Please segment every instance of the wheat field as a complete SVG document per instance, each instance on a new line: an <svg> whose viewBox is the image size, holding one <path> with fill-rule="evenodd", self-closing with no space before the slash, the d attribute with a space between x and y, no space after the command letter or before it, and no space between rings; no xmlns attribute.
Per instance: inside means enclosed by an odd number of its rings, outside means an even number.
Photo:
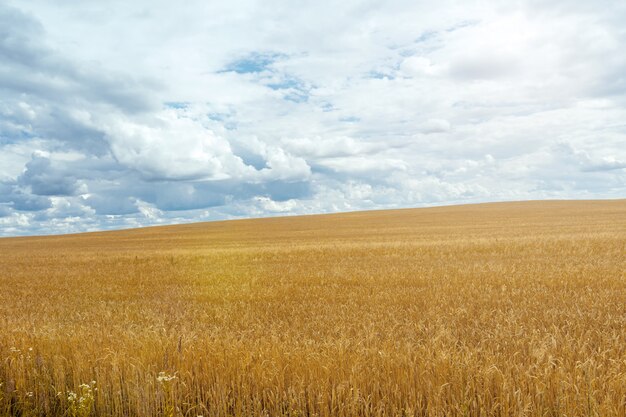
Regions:
<svg viewBox="0 0 626 417"><path fill-rule="evenodd" d="M0 239L0 416L533 416L626 416L626 200L504 203L205 223L75 235Z"/></svg>

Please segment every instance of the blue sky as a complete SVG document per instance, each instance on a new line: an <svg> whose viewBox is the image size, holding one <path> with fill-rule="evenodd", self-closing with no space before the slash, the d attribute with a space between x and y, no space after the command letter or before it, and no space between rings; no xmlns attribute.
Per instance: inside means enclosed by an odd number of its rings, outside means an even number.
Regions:
<svg viewBox="0 0 626 417"><path fill-rule="evenodd" d="M186 1L184 5L163 1L64 1L22 0L0 2L0 236L62 233L219 219L525 199L624 198L626 191L626 4L622 1L389 1L300 2L236 0L228 2Z"/></svg>

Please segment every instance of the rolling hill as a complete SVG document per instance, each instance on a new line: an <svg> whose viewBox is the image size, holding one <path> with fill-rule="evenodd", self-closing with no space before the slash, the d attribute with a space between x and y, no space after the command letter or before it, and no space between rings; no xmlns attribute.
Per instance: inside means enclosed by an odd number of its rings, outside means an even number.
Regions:
<svg viewBox="0 0 626 417"><path fill-rule="evenodd" d="M195 416L467 416L626 415L626 200L514 202L201 223L71 235L0 239L0 415Z"/></svg>

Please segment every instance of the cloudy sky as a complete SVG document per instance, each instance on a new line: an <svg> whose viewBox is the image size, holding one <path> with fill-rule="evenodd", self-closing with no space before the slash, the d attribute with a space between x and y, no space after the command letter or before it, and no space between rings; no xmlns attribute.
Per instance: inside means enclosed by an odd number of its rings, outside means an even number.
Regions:
<svg viewBox="0 0 626 417"><path fill-rule="evenodd" d="M622 198L626 196L626 8L624 0L480 1L205 1L0 0L0 235L49 234L230 218L509 200L569 198Z"/></svg>

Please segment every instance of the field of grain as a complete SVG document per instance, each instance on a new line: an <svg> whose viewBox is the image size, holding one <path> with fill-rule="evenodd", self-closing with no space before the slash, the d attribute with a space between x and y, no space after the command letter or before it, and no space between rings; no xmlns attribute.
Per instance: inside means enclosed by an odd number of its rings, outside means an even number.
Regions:
<svg viewBox="0 0 626 417"><path fill-rule="evenodd" d="M508 203L205 223L69 236L0 239L0 415L43 416L528 416L626 416L626 200L602 201Z"/></svg>

